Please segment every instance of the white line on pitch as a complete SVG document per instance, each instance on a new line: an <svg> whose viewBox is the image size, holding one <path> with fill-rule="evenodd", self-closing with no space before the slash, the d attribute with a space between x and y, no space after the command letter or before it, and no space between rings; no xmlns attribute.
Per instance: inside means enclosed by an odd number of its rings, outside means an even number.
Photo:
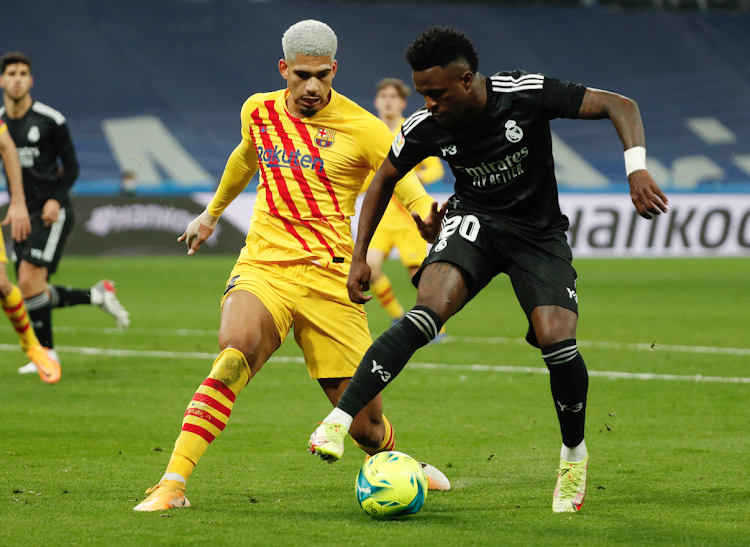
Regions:
<svg viewBox="0 0 750 547"><path fill-rule="evenodd" d="M148 350L124 350L101 348L66 346L54 346L58 352L63 354L67 353L89 355L100 355L112 357L158 358L161 359L206 359L215 360L219 353L199 352L183 352ZM268 362L284 363L288 362L299 363L304 363L304 359L300 357L291 357L273 356ZM19 345L15 344L0 344L0 351L21 351Z"/></svg>
<svg viewBox="0 0 750 547"><path fill-rule="evenodd" d="M212 360L216 358L216 353L127 350L63 346L55 346L59 353L73 353L89 355L102 355L112 357L128 357L182 359L207 359ZM633 373L610 371L597 371L589 370L588 375L594 377L604 377L612 379L626 379L649 380L750 384L750 378L738 377L716 377L697 375L675 375L644 373ZM409 363L408 367L413 369L432 370L447 370L488 372L548 374L547 368L535 367L494 366L477 364L471 365L460 365L440 363ZM268 360L272 363L304 363L304 357L294 357L274 356ZM19 351L19 346L10 344L0 344L0 351Z"/></svg>
<svg viewBox="0 0 750 547"><path fill-rule="evenodd" d="M125 329L112 327L75 327L57 326L52 328L55 333L75 334L86 333L97 333L113 335L168 335L181 337L188 336L199 336L216 337L218 334L218 330L202 329L157 329L138 328L134 327Z"/></svg>
<svg viewBox="0 0 750 547"><path fill-rule="evenodd" d="M627 379L650 380L677 381L728 383L737 383L750 384L750 378L740 377L711 377L699 375L675 375L644 373L633 373L610 371L601 371L587 370L590 377L604 377L612 379ZM549 374L548 369L531 367L497 366L475 364L471 365L455 365L439 363L409 363L407 367L412 368L431 370L448 370L517 373Z"/></svg>
<svg viewBox="0 0 750 547"><path fill-rule="evenodd" d="M658 344L605 342L577 340L578 347L602 349L652 351L663 351L687 353L712 354L722 354L750 356L750 349L742 348L733 348ZM499 345L527 345L526 339L520 338L453 336L449 334L442 343L459 342L476 344Z"/></svg>
<svg viewBox="0 0 750 547"><path fill-rule="evenodd" d="M584 348L645 351L659 351L701 354L716 354L746 356L750 356L750 348L735 348L679 345L636 343L603 342L579 340L578 346ZM158 329L132 328L70 327L61 326L53 328L54 332L71 334L86 333L97 333L115 335L161 335L182 337L187 336L199 336L214 337L218 336L218 330L198 329ZM489 345L527 345L525 338L458 336L449 335L440 343L465 343ZM1 326L0 331L11 330L11 327ZM373 338L377 338L382 333L373 333Z"/></svg>

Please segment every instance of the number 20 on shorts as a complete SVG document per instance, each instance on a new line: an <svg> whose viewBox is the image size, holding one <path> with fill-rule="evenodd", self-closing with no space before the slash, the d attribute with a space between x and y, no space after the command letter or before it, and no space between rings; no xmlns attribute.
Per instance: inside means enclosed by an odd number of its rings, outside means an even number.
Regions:
<svg viewBox="0 0 750 547"><path fill-rule="evenodd" d="M464 238L472 242L476 240L480 227L480 221L473 215L466 215L464 216L456 215L445 220L444 225L438 237L440 239L446 239L454 233L458 229L459 234Z"/></svg>

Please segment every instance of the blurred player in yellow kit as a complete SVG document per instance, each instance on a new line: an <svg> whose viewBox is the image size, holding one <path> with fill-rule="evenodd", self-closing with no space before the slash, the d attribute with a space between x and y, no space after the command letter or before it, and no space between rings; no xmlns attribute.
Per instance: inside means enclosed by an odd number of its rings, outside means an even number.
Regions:
<svg viewBox="0 0 750 547"><path fill-rule="evenodd" d="M0 231L0 303L19 337L21 347L31 361L36 364L40 378L46 383L53 384L61 378L61 369L59 363L49 355L46 349L41 346L30 323L29 316L20 289L9 281L6 270L7 256L3 237ZM14 240L23 241L31 231L31 222L26 204L20 164L15 145L3 120L0 118L0 154L2 158L11 197L11 202L5 219L1 225L11 225L11 234Z"/></svg>
<svg viewBox="0 0 750 547"><path fill-rule="evenodd" d="M213 232L223 211L260 169L260 180L249 234L224 291L219 338L221 353L188 406L166 473L135 511L151 511L190 506L184 494L187 480L208 446L225 428L238 394L278 348L293 328L295 340L303 351L308 371L335 406L371 342L364 308L350 301L346 284L353 251L350 222L356 199L367 176L378 169L388 152L393 138L387 127L367 111L330 88L338 67L335 58L337 42L334 32L322 22L306 20L289 27L282 39L284 58L279 61L279 70L288 89L252 95L241 109L242 140L230 156L217 191L205 211L191 223L179 240L187 243L191 256ZM355 418L350 431L357 445L370 455L395 448L393 428L382 414L382 401L377 397ZM413 174L395 183L395 193L409 210L417 212L424 228L433 227L441 221L436 205Z"/></svg>
<svg viewBox="0 0 750 547"><path fill-rule="evenodd" d="M367 254L367 264L371 267L370 288L394 322L400 320L406 312L394 294L390 280L382 271L383 263L394 247L398 248L401 260L412 278L417 271L427 255L427 246L410 214L394 197L390 202L376 231L372 238ZM389 128L394 136L398 134L404 121L403 112L407 106L407 99L412 91L402 80L395 78L384 78L376 86L376 96L374 105L379 117ZM414 171L422 184L426 185L441 181L445 173L442 162L438 157L430 156L415 167ZM445 333L444 328L435 340L439 340ZM368 186L373 175L366 180Z"/></svg>

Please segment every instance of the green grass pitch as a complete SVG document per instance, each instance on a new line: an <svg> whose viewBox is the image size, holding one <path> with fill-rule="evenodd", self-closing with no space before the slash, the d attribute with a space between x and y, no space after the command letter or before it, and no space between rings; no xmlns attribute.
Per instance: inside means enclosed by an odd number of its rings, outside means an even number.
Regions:
<svg viewBox="0 0 750 547"><path fill-rule="evenodd" d="M588 411L587 442L591 456L588 498L579 515L552 514L551 503L560 439L555 413L539 352L521 342L527 325L506 277L497 279L448 325L450 339L422 349L384 395L385 411L395 426L399 449L442 468L455 485L451 492L430 493L422 511L409 522L372 522L355 503L354 480L363 457L350 441L343 460L330 466L306 454L307 437L330 409L326 399L299 362L300 352L290 339L271 361L239 396L228 428L211 446L187 486L192 508L161 513L134 513L132 509L162 476L188 401L209 370L218 344L219 298L235 257L66 259L54 282L88 287L104 276L116 280L121 301L131 311L132 328L117 333L113 320L94 307L55 310L56 340L64 368L61 382L49 387L36 376L15 373L26 362L5 319L0 326L0 409L0 545L172 545L176 546L241 545L383 546L450 545L596 546L603 545L750 545L748 381L704 381L750 378L750 259L576 261L581 312L578 336L591 376ZM390 262L386 268L405 307L416 297L399 262ZM372 332L382 332L390 323L376 303L367 304ZM511 371L486 367L520 367Z"/></svg>

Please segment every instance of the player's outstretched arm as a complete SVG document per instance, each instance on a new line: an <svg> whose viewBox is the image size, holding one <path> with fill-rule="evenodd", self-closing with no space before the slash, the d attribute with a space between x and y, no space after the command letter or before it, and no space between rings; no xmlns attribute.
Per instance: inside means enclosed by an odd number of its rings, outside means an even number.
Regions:
<svg viewBox="0 0 750 547"><path fill-rule="evenodd" d="M0 132L0 152L8 177L8 186L11 198L11 202L5 218L1 225L11 225L11 236L16 241L24 241L31 230L30 218L26 204L20 164L15 145L8 131L4 129Z"/></svg>
<svg viewBox="0 0 750 547"><path fill-rule="evenodd" d="M373 179L365 195L359 219L357 237L347 284L350 301L363 304L370 300L373 296L365 296L364 292L369 290L370 269L366 262L366 254L373 235L392 196L395 185L405 174L395 169L390 160L386 157Z"/></svg>
<svg viewBox="0 0 750 547"><path fill-rule="evenodd" d="M190 223L185 233L178 238L179 242L185 241L188 248L188 255L194 254L200 247L213 233L221 215L228 205L244 190L254 174L258 170L257 159L254 148L249 145L249 141L245 137L230 155L219 185L211 201L204 212Z"/></svg>
<svg viewBox="0 0 750 547"><path fill-rule="evenodd" d="M648 219L667 211L668 199L647 171L645 161L645 135L642 121L637 104L629 98L610 92L587 88L577 117L584 119L598 119L609 118L615 127L624 147L626 168L630 189L631 199L638 213L643 217Z"/></svg>

